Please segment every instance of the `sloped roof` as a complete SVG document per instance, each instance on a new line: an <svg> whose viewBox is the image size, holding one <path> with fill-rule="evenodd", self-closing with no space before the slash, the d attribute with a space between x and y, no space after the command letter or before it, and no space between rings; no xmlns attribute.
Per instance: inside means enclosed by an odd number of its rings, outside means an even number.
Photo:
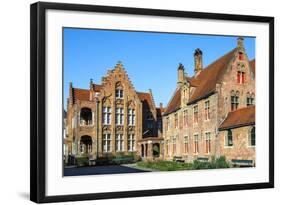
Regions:
<svg viewBox="0 0 281 205"><path fill-rule="evenodd" d="M204 69L196 76L192 77L194 78L189 79L190 82L197 85L195 90L188 103L192 103L205 97L214 92L216 87L216 83L217 83L224 72L228 64L233 57L236 50L236 48L234 49L218 59L212 63Z"/></svg>
<svg viewBox="0 0 281 205"><path fill-rule="evenodd" d="M190 77L186 77L186 80L189 82L192 87L196 87L196 88L193 94L191 95L188 103L190 104L195 102L215 92L216 84L219 80L231 59L232 59L236 50L236 48L229 52L212 63L204 69L196 76ZM170 101L165 111L164 115L166 115L171 113L179 109L180 107L181 93L179 88L178 87L174 95Z"/></svg>
<svg viewBox="0 0 281 205"><path fill-rule="evenodd" d="M231 112L229 112L226 118L221 125L220 124L219 130L225 130L227 129L241 127L255 124L255 106L253 105L254 106L250 106L243 108L241 108Z"/></svg>
<svg viewBox="0 0 281 205"><path fill-rule="evenodd" d="M102 85L94 84L93 83L93 88L95 92L100 92L102 88Z"/></svg>
<svg viewBox="0 0 281 205"><path fill-rule="evenodd" d="M89 89L73 88L73 97L74 101L79 100L85 101L89 101L90 99L90 91ZM100 91L102 87L102 86L97 84L93 84L94 91L96 92L100 92Z"/></svg>
<svg viewBox="0 0 281 205"><path fill-rule="evenodd" d="M153 107L153 103L151 94L149 93L141 92L137 92L137 94L140 100L141 101L145 104L143 105L149 106L147 107L151 108Z"/></svg>
<svg viewBox="0 0 281 205"><path fill-rule="evenodd" d="M168 105L166 109L165 110L164 115L170 114L171 113L179 109L180 108L181 100L181 90L179 89L178 88L175 92L174 96L173 96Z"/></svg>
<svg viewBox="0 0 281 205"><path fill-rule="evenodd" d="M161 107L157 107L156 109L157 115L157 117L161 117L164 112L165 112L165 108Z"/></svg>
<svg viewBox="0 0 281 205"><path fill-rule="evenodd" d="M73 89L73 99L74 101L78 100L89 101L90 99L90 91L86 89L74 88Z"/></svg>
<svg viewBox="0 0 281 205"><path fill-rule="evenodd" d="M255 59L254 59L249 62L249 63L252 70L255 76Z"/></svg>

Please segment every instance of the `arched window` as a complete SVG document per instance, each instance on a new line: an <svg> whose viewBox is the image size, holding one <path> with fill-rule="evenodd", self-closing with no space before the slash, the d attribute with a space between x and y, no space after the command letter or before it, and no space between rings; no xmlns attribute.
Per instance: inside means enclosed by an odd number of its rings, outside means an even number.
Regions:
<svg viewBox="0 0 281 205"><path fill-rule="evenodd" d="M119 82L117 82L116 85L115 95L116 99L123 99L123 93L124 95L123 91L123 87L121 83Z"/></svg>
<svg viewBox="0 0 281 205"><path fill-rule="evenodd" d="M255 135L255 127L253 127L250 132L249 143L250 146L255 146L256 142Z"/></svg>
<svg viewBox="0 0 281 205"><path fill-rule="evenodd" d="M91 137L87 135L85 135L81 137L80 142L80 150L81 154L88 154L92 153L92 144L93 142Z"/></svg>
<svg viewBox="0 0 281 205"><path fill-rule="evenodd" d="M245 82L245 65L241 64L238 64L237 67L237 83L240 84L244 84Z"/></svg>
<svg viewBox="0 0 281 205"><path fill-rule="evenodd" d="M228 129L227 134L225 138L225 145L226 147L230 147L233 146L233 139L232 132L233 131L229 130Z"/></svg>
<svg viewBox="0 0 281 205"><path fill-rule="evenodd" d="M254 94L250 94L248 91L247 96L247 100L246 98L247 106L249 106L254 104Z"/></svg>
<svg viewBox="0 0 281 205"><path fill-rule="evenodd" d="M82 108L80 112L80 125L85 126L92 125L92 112L90 108Z"/></svg>

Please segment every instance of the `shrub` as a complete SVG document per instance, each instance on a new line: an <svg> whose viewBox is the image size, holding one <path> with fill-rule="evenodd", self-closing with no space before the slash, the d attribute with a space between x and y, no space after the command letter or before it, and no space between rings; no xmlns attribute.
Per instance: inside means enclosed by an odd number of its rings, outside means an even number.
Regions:
<svg viewBox="0 0 281 205"><path fill-rule="evenodd" d="M192 165L192 169L211 169L212 167L210 162L202 162L198 160L194 160Z"/></svg>
<svg viewBox="0 0 281 205"><path fill-rule="evenodd" d="M226 160L225 156L221 156L221 157L214 159L216 158L212 157L212 164L214 167L215 168L229 168L230 166L228 162Z"/></svg>
<svg viewBox="0 0 281 205"><path fill-rule="evenodd" d="M77 166L81 167L82 166L88 166L89 164L89 158L87 157L77 157L76 160Z"/></svg>
<svg viewBox="0 0 281 205"><path fill-rule="evenodd" d="M226 160L224 156L222 156L218 158L216 158L213 156L211 160L211 162L203 162L198 160L194 160L193 164L192 169L210 169L225 168L229 168L230 166L228 162Z"/></svg>

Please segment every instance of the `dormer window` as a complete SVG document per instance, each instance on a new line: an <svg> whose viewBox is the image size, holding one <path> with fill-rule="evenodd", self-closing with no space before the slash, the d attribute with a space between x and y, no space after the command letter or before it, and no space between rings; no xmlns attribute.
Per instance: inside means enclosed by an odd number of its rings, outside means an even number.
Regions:
<svg viewBox="0 0 281 205"><path fill-rule="evenodd" d="M238 59L240 60L244 60L244 56L242 52L239 52L238 55Z"/></svg>

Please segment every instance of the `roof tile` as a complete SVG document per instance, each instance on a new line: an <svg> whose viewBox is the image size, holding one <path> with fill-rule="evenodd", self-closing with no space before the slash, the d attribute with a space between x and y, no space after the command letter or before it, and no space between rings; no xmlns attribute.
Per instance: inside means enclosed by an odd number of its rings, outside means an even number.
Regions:
<svg viewBox="0 0 281 205"><path fill-rule="evenodd" d="M226 118L221 125L220 124L219 130L223 130L233 128L241 127L255 124L255 107L254 105L252 106L244 107L228 113L227 117Z"/></svg>

